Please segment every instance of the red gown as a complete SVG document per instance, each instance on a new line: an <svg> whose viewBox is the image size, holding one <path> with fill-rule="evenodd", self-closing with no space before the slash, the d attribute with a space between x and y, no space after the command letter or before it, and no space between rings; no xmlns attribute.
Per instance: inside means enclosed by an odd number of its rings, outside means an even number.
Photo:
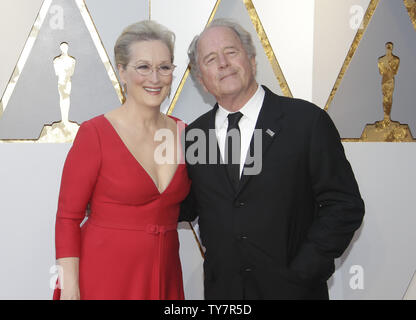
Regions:
<svg viewBox="0 0 416 320"><path fill-rule="evenodd" d="M184 161L180 162L167 188L161 194L152 179L127 148L111 124L103 114L82 124L66 159L62 176L56 220L55 233L56 259L67 257L79 257L79 282L81 299L184 299L182 274L179 256L179 243L177 229L177 222L180 204L189 192L190 184ZM89 202L91 206L91 212L87 221L80 227L81 223L85 217L86 207ZM60 289L55 288L53 299L60 299ZM174 117L179 127L179 120Z"/></svg>

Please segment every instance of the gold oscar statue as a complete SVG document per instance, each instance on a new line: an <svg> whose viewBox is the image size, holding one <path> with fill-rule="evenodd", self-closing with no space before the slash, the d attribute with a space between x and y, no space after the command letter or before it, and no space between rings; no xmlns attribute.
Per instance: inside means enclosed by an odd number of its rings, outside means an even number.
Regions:
<svg viewBox="0 0 416 320"><path fill-rule="evenodd" d="M408 11L409 15L411 19L415 29L416 29L416 0L404 0L404 3Z"/></svg>
<svg viewBox="0 0 416 320"><path fill-rule="evenodd" d="M386 45L386 55L379 58L378 61L378 65L379 71L382 76L382 85L383 101L384 117L384 121L387 125L391 121L390 114L391 114L392 102L393 94L395 86L395 77L398 71L400 63L400 59L396 56L392 54L393 45L390 41Z"/></svg>
<svg viewBox="0 0 416 320"><path fill-rule="evenodd" d="M71 142L74 138L79 127L75 122L69 121L70 95L72 86L71 79L74 73L76 62L75 58L70 56L68 53L68 43L64 42L60 44L61 55L55 57L53 61L55 73L58 78L58 90L60 98L61 121L45 126L43 129L38 142L48 142L52 141L57 142Z"/></svg>
<svg viewBox="0 0 416 320"><path fill-rule="evenodd" d="M371 124L366 125L361 137L361 140L366 141L379 141L392 142L413 141L413 139L408 125L399 123L399 122L391 120L391 112L393 101L393 94L395 87L395 76L397 75L400 63L400 58L392 54L393 48L393 43L387 42L385 46L386 50L386 54L378 59L378 65L379 71L382 77L382 85L383 103L384 119Z"/></svg>

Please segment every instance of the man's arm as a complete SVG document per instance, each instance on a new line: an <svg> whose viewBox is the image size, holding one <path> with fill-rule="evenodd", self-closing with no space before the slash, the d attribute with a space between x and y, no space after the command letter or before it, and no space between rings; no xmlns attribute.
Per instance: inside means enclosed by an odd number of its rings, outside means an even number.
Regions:
<svg viewBox="0 0 416 320"><path fill-rule="evenodd" d="M191 222L196 219L197 215L196 207L195 198L192 191L192 185L190 191L190 192L183 202L181 204L180 209L180 213L178 218L178 222L187 221Z"/></svg>
<svg viewBox="0 0 416 320"><path fill-rule="evenodd" d="M349 244L355 232L361 225L364 213L364 203L361 197L351 166L346 158L339 134L328 114L324 110L319 110L320 114L314 124L310 143L309 160L310 177L318 210L314 221L309 229L306 237L297 254L290 264L290 268L303 278L312 282L320 281L324 282L334 273L334 259L340 257Z"/></svg>

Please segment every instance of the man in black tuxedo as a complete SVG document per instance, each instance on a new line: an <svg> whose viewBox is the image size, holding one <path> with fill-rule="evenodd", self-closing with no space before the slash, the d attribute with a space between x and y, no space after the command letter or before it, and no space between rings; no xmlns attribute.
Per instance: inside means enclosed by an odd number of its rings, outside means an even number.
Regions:
<svg viewBox="0 0 416 320"><path fill-rule="evenodd" d="M338 132L327 113L318 107L306 101L278 96L256 82L255 50L249 33L233 22L223 19L215 20L191 43L189 53L192 74L206 90L216 97L217 103L212 110L204 114L187 127L185 148L188 172L192 181L191 192L181 208L180 221L192 221L198 216L202 243L206 249L204 264L204 286L206 299L328 299L327 279L334 273L334 259L342 255L362 221L364 213L364 205L350 165L345 156ZM202 131L208 143L203 144L192 137L199 137ZM208 139L214 139L214 149Z"/></svg>

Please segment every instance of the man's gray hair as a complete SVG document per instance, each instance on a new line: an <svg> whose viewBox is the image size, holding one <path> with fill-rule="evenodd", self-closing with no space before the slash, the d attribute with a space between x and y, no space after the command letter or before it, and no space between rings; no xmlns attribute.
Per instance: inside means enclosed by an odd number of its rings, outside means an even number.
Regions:
<svg viewBox="0 0 416 320"><path fill-rule="evenodd" d="M198 62L198 42L203 33L207 30L214 27L225 27L229 28L235 32L239 38L241 42L243 47L247 54L249 58L256 57L256 50L253 44L252 38L250 33L244 29L241 25L234 21L229 19L222 19L214 19L199 35L195 36L190 45L188 51L188 55L190 63L191 74L196 80L200 73Z"/></svg>
<svg viewBox="0 0 416 320"><path fill-rule="evenodd" d="M154 21L149 20L145 20L130 25L124 29L122 33L117 40L114 49L115 60L116 66L121 65L125 68L130 59L130 47L132 43L143 41L159 40L166 44L170 52L172 63L174 59L174 52L175 34L165 27Z"/></svg>

